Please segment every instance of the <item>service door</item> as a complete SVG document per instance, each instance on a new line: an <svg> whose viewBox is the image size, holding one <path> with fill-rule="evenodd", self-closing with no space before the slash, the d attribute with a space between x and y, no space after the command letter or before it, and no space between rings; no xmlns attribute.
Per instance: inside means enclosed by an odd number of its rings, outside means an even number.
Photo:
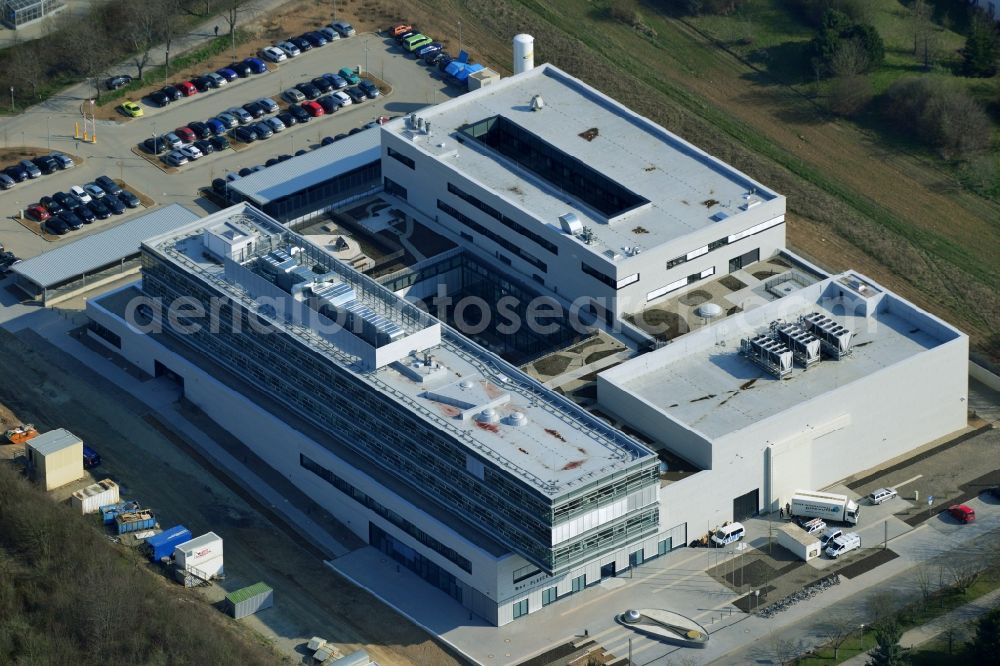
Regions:
<svg viewBox="0 0 1000 666"><path fill-rule="evenodd" d="M759 505L759 489L754 490L733 500L733 520L737 522L742 521L757 514Z"/></svg>

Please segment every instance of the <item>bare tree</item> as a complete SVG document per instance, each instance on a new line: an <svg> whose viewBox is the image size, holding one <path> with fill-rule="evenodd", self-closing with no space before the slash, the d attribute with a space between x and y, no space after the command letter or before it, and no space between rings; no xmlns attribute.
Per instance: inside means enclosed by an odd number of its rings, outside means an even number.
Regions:
<svg viewBox="0 0 1000 666"><path fill-rule="evenodd" d="M259 9L259 0L223 0L222 5L223 17L229 29L230 34L234 33L236 24L243 16L255 14Z"/></svg>
<svg viewBox="0 0 1000 666"><path fill-rule="evenodd" d="M775 636L772 641L772 646L774 654L779 664L784 664L798 656L799 650L799 645L794 641L789 639L785 639Z"/></svg>
<svg viewBox="0 0 1000 666"><path fill-rule="evenodd" d="M137 78L142 79L145 68L150 64L152 51L164 38L164 25L169 22L164 14L165 4L156 0L125 0L118 5L122 23L122 34L131 54L131 62L137 69Z"/></svg>
<svg viewBox="0 0 1000 666"><path fill-rule="evenodd" d="M925 565L918 565L914 571L914 575L915 581L918 587L923 601L927 602L930 598L935 590L930 569Z"/></svg>
<svg viewBox="0 0 1000 666"><path fill-rule="evenodd" d="M839 657L839 650L848 639L858 630L859 626L855 618L848 616L843 615L832 618L823 630L823 636L828 643L834 650L834 658L836 661Z"/></svg>
<svg viewBox="0 0 1000 666"><path fill-rule="evenodd" d="M981 570L978 561L972 558L953 557L949 559L946 566L948 574L955 589L960 593L964 593L977 581L981 574Z"/></svg>
<svg viewBox="0 0 1000 666"><path fill-rule="evenodd" d="M31 89L32 99L37 100L39 83L45 78L45 63L39 58L39 54L28 49L15 49L10 50L6 65L7 73L13 85L19 90Z"/></svg>
<svg viewBox="0 0 1000 666"><path fill-rule="evenodd" d="M853 76L867 71L871 63L869 54L859 40L853 39L843 42L831 57L828 66L832 76L837 77Z"/></svg>

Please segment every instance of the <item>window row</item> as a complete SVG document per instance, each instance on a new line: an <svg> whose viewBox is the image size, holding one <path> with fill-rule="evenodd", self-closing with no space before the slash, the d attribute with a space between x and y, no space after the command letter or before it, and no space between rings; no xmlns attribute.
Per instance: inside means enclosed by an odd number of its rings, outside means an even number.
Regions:
<svg viewBox="0 0 1000 666"><path fill-rule="evenodd" d="M499 245L534 266L547 273L547 265L540 260L524 250L517 244L481 225L445 202L437 200L437 208L456 220Z"/></svg>
<svg viewBox="0 0 1000 666"><path fill-rule="evenodd" d="M531 240L553 254L558 256L558 247L552 242L508 217L474 196L463 191L451 183L448 183L448 191L489 215L509 228Z"/></svg>
<svg viewBox="0 0 1000 666"><path fill-rule="evenodd" d="M412 170L415 169L415 162L412 158L389 147L387 149L388 155L406 166Z"/></svg>
<svg viewBox="0 0 1000 666"><path fill-rule="evenodd" d="M743 231L711 242L707 245L670 260L666 262L666 268L669 269L720 248L729 244L760 233L780 224L784 222L784 217L780 216L749 228Z"/></svg>

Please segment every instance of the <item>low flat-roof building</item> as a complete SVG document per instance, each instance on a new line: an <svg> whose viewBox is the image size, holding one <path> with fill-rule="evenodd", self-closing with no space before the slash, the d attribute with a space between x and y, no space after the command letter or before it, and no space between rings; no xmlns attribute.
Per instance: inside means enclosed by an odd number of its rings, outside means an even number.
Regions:
<svg viewBox="0 0 1000 666"><path fill-rule="evenodd" d="M83 442L79 437L64 429L56 429L39 435L26 443L26 454L29 471L36 481L47 491L57 488L84 477L83 462Z"/></svg>

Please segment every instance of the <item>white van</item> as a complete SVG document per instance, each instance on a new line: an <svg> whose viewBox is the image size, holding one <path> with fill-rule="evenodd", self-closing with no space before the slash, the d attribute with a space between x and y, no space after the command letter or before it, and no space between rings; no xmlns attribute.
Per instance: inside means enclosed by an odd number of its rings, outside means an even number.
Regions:
<svg viewBox="0 0 1000 666"><path fill-rule="evenodd" d="M740 522L735 522L721 527L712 535L711 540L712 545L716 547L721 547L738 541L744 537L745 533L745 528Z"/></svg>
<svg viewBox="0 0 1000 666"><path fill-rule="evenodd" d="M843 535L843 531L841 528L833 527L828 527L820 537L820 541L823 548L824 548L834 539Z"/></svg>
<svg viewBox="0 0 1000 666"><path fill-rule="evenodd" d="M861 547L861 541L859 535L855 533L847 533L831 540L826 547L826 554L832 558L836 558L846 553Z"/></svg>

